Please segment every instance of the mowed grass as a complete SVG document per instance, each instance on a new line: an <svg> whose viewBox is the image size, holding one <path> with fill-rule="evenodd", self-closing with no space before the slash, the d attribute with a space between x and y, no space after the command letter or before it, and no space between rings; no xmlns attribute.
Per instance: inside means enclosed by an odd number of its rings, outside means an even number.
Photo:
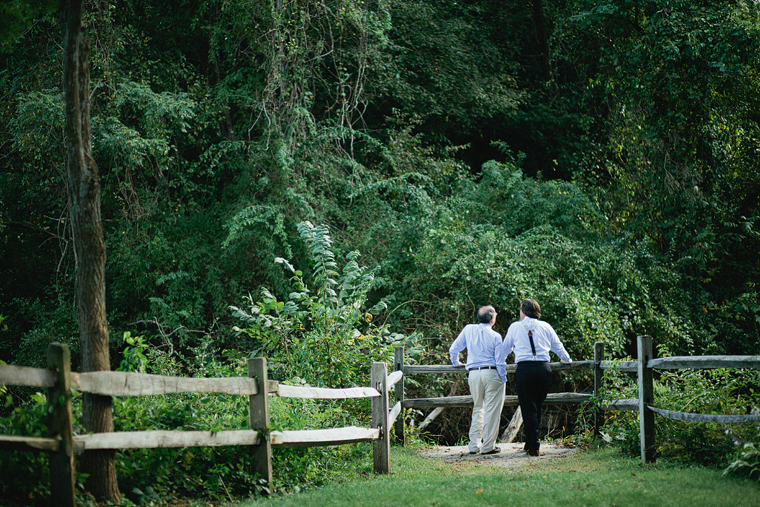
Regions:
<svg viewBox="0 0 760 507"><path fill-rule="evenodd" d="M699 467L686 467L660 462L652 466L642 466L639 460L621 455L616 449L583 450L571 457L537 461L515 468L502 468L468 464L445 464L438 460L421 458L414 448L393 447L391 451L392 473L383 477L373 475L300 493L243 503L240 507L287 506L309 507L328 506L383 506L434 506L438 507L461 506L563 506L684 506L695 507L760 506L760 485L756 482L721 476L720 471Z"/></svg>

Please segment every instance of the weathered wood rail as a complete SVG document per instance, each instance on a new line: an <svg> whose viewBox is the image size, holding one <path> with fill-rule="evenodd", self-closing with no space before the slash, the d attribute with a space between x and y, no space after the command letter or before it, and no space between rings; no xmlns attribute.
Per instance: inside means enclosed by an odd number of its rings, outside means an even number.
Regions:
<svg viewBox="0 0 760 507"><path fill-rule="evenodd" d="M48 351L48 369L0 365L0 384L48 388L48 438L0 435L0 450L40 451L49 453L52 501L55 506L75 507L74 456L91 450L114 449L236 446L250 446L253 454L254 470L271 487L273 475L271 453L272 447L306 447L339 445L373 440L373 461L375 473L390 473L390 428L402 410L399 402L388 411L389 392L404 374L400 370L389 375L386 363L374 362L371 369L371 386L340 389L285 385L269 379L266 358L248 359L248 377L234 378L185 378L121 372L100 372L80 373L70 372L70 353L67 345L51 344ZM210 393L249 396L249 430L221 431L171 431L163 430L120 432L74 435L70 399L71 386L79 391L107 396L145 396L184 393ZM372 398L372 427L350 427L294 431L270 431L269 396L309 399L333 399Z"/></svg>

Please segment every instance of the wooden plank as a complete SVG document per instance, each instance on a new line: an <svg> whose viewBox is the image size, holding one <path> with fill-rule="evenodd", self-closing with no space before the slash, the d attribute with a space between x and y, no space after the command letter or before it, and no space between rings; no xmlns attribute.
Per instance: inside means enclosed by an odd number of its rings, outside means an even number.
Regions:
<svg viewBox="0 0 760 507"><path fill-rule="evenodd" d="M372 427L379 430L379 438L373 442L373 468L375 473L382 474L390 474L390 429L388 421L388 413L389 396L387 387L387 365L383 362L373 362L371 370L371 387L376 388L380 392L381 396L373 398L371 406L372 412Z"/></svg>
<svg viewBox="0 0 760 507"><path fill-rule="evenodd" d="M7 365L0 364L0 385L21 386L25 386L45 388L52 388L58 376L53 372L45 369Z"/></svg>
<svg viewBox="0 0 760 507"><path fill-rule="evenodd" d="M85 450L155 448L213 447L228 446L253 446L259 443L260 433L254 430L244 430L213 432L203 431L152 430L154 431L139 431L98 433L73 437Z"/></svg>
<svg viewBox="0 0 760 507"><path fill-rule="evenodd" d="M390 412L388 418L388 422L389 426L391 426L395 423L397 418L401 411L401 402L397 402L394 406L393 408Z"/></svg>
<svg viewBox="0 0 760 507"><path fill-rule="evenodd" d="M387 380L388 384L388 388L389 390L394 387L394 385L400 381L403 376L403 371L395 371L389 375Z"/></svg>
<svg viewBox="0 0 760 507"><path fill-rule="evenodd" d="M432 398L425 398L407 399L403 401L403 408L455 407L467 407L473 405L472 395L456 396ZM544 403L545 404L581 403L586 401L591 398L592 394L580 393L549 393ZM504 406L518 406L519 403L517 395L505 395Z"/></svg>
<svg viewBox="0 0 760 507"><path fill-rule="evenodd" d="M258 474L267 485L266 492L272 495L273 489L272 449L270 435L270 414L267 387L269 383L267 362L265 357L247 359L247 376L261 387L257 393L249 396L249 424L251 429L260 432L264 438L262 438L260 444L252 447L253 469L254 474Z"/></svg>
<svg viewBox="0 0 760 507"><path fill-rule="evenodd" d="M173 377L127 372L100 371L72 374L72 383L79 391L106 396L134 396L185 393L211 393L250 396L258 393L256 382L249 378L240 377L218 378L205 378Z"/></svg>
<svg viewBox="0 0 760 507"><path fill-rule="evenodd" d="M404 365L403 369L404 375L419 374L425 374L432 373L436 374L453 373L467 373L464 367L455 367L451 365Z"/></svg>
<svg viewBox="0 0 760 507"><path fill-rule="evenodd" d="M294 431L273 431L270 433L272 446L288 448L324 446L338 445L357 442L375 440L380 439L380 430L377 428L366 428L353 426L340 428Z"/></svg>
<svg viewBox="0 0 760 507"><path fill-rule="evenodd" d="M306 386L292 386L283 384L279 384L278 391L278 396L283 397L310 399L345 399L360 398L377 397L381 395L376 389L369 387L358 387L338 389Z"/></svg>
<svg viewBox="0 0 760 507"><path fill-rule="evenodd" d="M419 425L417 428L417 433L419 434L431 423L442 413L445 407L438 406L434 408L425 418Z"/></svg>
<svg viewBox="0 0 760 507"><path fill-rule="evenodd" d="M394 370L402 373L394 389L394 397L397 406L401 407L405 396L404 391L404 377L403 373L404 365L404 354L405 350L403 346L398 346L394 348ZM405 445L405 422L404 417L402 417L393 423L397 442L399 442L402 446Z"/></svg>
<svg viewBox="0 0 760 507"><path fill-rule="evenodd" d="M693 422L722 423L733 423L760 422L760 415L721 415L697 414L671 411L650 406L648 408L658 414L669 419Z"/></svg>
<svg viewBox="0 0 760 507"><path fill-rule="evenodd" d="M76 506L75 491L74 445L73 438L73 420L70 396L71 391L70 350L68 345L59 343L51 343L47 350L47 365L49 370L57 376L56 382L48 390L47 403L46 407L48 436L61 441L58 451L49 453L50 493L56 504L62 507L72 507Z"/></svg>
<svg viewBox="0 0 760 507"><path fill-rule="evenodd" d="M523 419L522 415L521 408L518 406L509 424L503 433L500 439L501 443L512 443L519 432L523 424Z"/></svg>
<svg viewBox="0 0 760 507"><path fill-rule="evenodd" d="M760 369L760 356L723 356L711 355L709 356L679 356L651 359L647 363L647 368L666 369L701 369L734 368Z"/></svg>
<svg viewBox="0 0 760 507"><path fill-rule="evenodd" d="M550 366L553 371L565 371L588 370L593 370L594 366L594 360L579 360L567 364L559 362L549 363Z"/></svg>
<svg viewBox="0 0 760 507"><path fill-rule="evenodd" d="M607 401L602 404L602 409L606 411L639 411L639 402L638 397L634 399L630 399L612 400Z"/></svg>
<svg viewBox="0 0 760 507"><path fill-rule="evenodd" d="M592 398L592 394L588 393L583 393L564 392L560 393L549 393L543 404L554 404L577 403L582 403Z"/></svg>
<svg viewBox="0 0 760 507"><path fill-rule="evenodd" d="M53 438L30 437L22 436L0 435L0 450L15 450L28 451L57 452L60 448L60 442Z"/></svg>
<svg viewBox="0 0 760 507"><path fill-rule="evenodd" d="M638 361L602 361L600 365L601 369L615 369L621 372L628 373L638 373Z"/></svg>
<svg viewBox="0 0 760 507"><path fill-rule="evenodd" d="M473 400L471 395L467 395L465 396L454 396L430 398L408 398L403 401L403 408L422 408L445 407L465 407L473 405Z"/></svg>
<svg viewBox="0 0 760 507"><path fill-rule="evenodd" d="M456 367L449 365L404 365L403 370L405 375L418 374L468 373L465 367ZM586 370L593 369L593 360L584 360L580 361L573 361L572 363L566 364L559 362L555 362L549 363L552 370L561 371ZM506 364L507 373L514 373L516 370L516 364Z"/></svg>
<svg viewBox="0 0 760 507"><path fill-rule="evenodd" d="M639 417L640 429L640 452L642 464L646 464L655 460L655 429L654 412L648 408L654 402L653 385L653 370L648 365L653 356L652 338L648 336L637 336L638 362Z"/></svg>

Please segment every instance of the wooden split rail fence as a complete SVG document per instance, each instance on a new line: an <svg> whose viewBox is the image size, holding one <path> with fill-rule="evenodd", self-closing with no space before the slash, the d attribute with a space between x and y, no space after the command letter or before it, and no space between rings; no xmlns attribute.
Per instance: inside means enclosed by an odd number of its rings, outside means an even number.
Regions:
<svg viewBox="0 0 760 507"><path fill-rule="evenodd" d="M48 348L48 369L0 365L0 384L48 388L48 438L0 435L0 450L44 451L49 453L51 499L57 507L75 507L74 456L88 450L222 446L250 446L253 454L254 470L271 487L273 474L271 457L272 447L305 447L337 445L373 440L373 461L375 473L390 473L390 428L402 410L400 404L388 410L389 391L403 374L399 371L388 375L386 362L374 362L371 371L371 386L337 389L285 385L268 379L266 358L248 359L248 377L232 378L184 378L111 371L76 373L70 371L70 353L68 345L54 343ZM185 393L215 393L249 396L249 430L211 432L207 431L170 431L162 430L74 435L70 397L71 387L81 392L107 396L137 396ZM350 427L296 431L270 431L269 396L316 399L372 398L372 426L368 428L354 426Z"/></svg>
<svg viewBox="0 0 760 507"><path fill-rule="evenodd" d="M255 471L270 485L272 480L271 447L306 447L336 445L373 440L373 462L376 473L388 473L390 469L390 428L395 424L396 439L404 443L404 419L399 417L403 408L467 407L473 405L472 396L456 396L406 399L404 393L404 376L414 374L466 373L464 368L442 365L404 365L404 347L395 348L393 371L389 376L386 362L373 362L371 373L371 386L343 389L291 386L269 380L266 358L248 359L248 378L185 378L121 372L101 372L75 373L70 371L69 346L52 343L48 350L48 369L0 365L0 384L48 388L48 438L0 435L0 449L50 452L51 497L57 506L74 507L74 456L88 450L242 445L252 447ZM73 386L79 391L106 396L135 396L180 393L216 393L248 396L250 429L234 431L168 431L164 430L73 435L70 391ZM641 457L643 464L654 460L655 438L654 415L688 421L733 423L760 421L760 415L703 415L669 411L653 407L653 369L714 368L745 368L760 369L760 356L701 356L653 358L651 336L638 336L638 361L604 361L604 343L595 343L593 360L577 361L569 364L549 363L554 371L593 370L594 393L548 393L546 404L582 403L601 396L603 370L611 368L638 375L639 398L607 401L598 404L595 413L595 430L599 430L603 422L603 410L638 411L640 422ZM269 396L318 399L372 398L372 424L371 428L353 427L298 431L270 431ZM518 406L517 396L506 395L505 405ZM395 405L389 411L389 394L393 387ZM507 365L508 374L516 371L516 364Z"/></svg>

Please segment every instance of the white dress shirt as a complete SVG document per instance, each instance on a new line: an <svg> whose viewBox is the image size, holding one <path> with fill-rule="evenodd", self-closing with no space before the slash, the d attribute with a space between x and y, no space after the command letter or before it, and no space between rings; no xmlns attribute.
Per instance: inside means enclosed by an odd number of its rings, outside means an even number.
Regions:
<svg viewBox="0 0 760 507"><path fill-rule="evenodd" d="M551 351L558 355L562 361L570 361L570 357L556 333L549 323L525 316L527 317L511 324L502 345L502 355L505 359L513 350L515 354L515 363L526 361L550 361L549 351ZM531 329L536 353L535 360L532 351L528 334Z"/></svg>

